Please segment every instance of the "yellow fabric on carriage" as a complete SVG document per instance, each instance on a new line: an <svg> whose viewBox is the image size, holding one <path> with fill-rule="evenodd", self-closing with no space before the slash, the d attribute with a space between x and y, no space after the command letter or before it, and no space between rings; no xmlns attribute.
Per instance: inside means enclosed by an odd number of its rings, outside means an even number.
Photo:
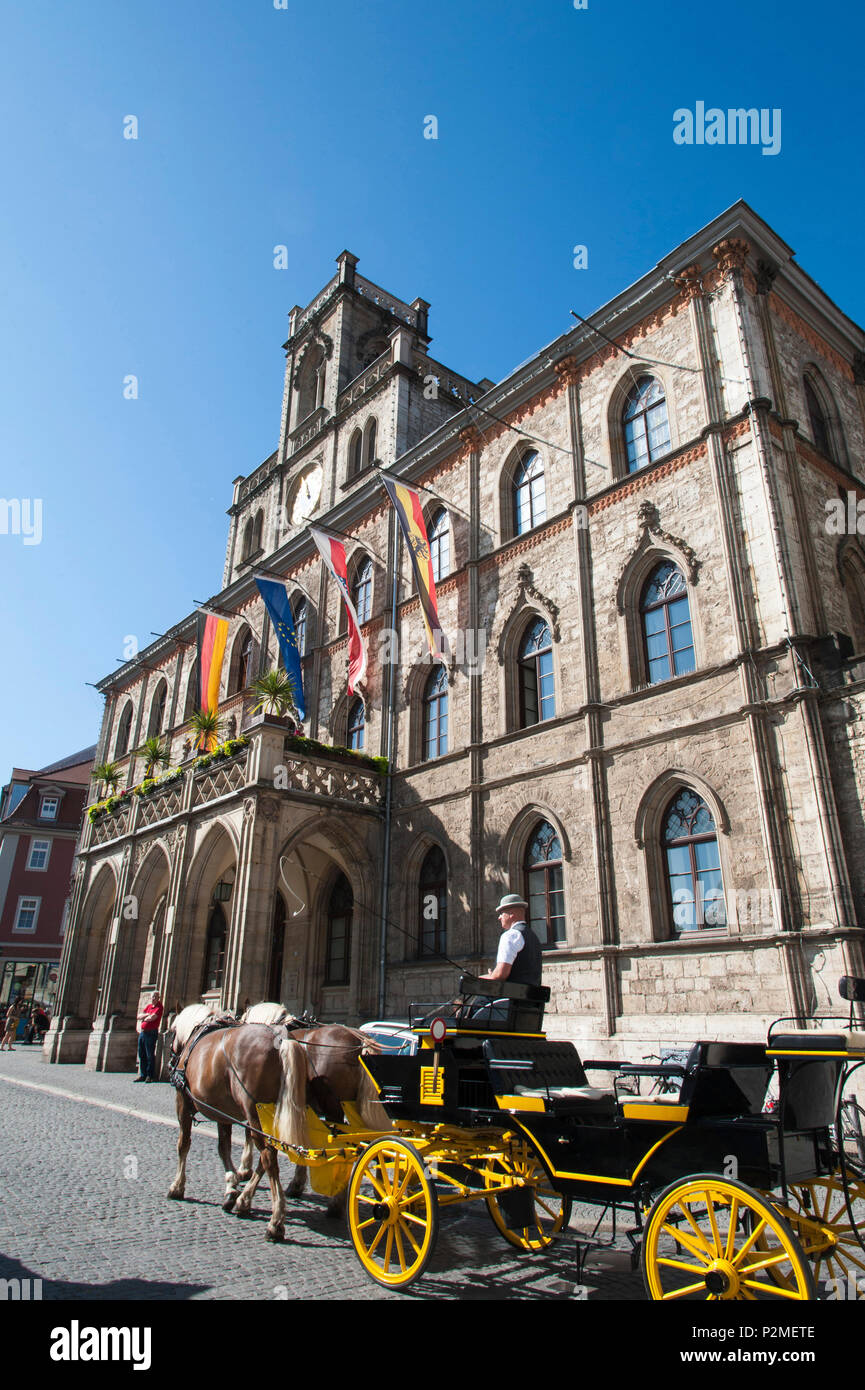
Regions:
<svg viewBox="0 0 865 1390"><path fill-rule="evenodd" d="M354 1161L334 1158L322 1163L309 1165L310 1184L315 1192L324 1196L332 1196L340 1192L347 1186ZM311 1107L307 1107L308 1148L325 1150L338 1146L338 1140ZM257 1104L257 1110L262 1131L273 1138L280 1139L274 1131L274 1116L276 1107L272 1104ZM355 1107L346 1101L343 1106L350 1131L363 1130L365 1127Z"/></svg>

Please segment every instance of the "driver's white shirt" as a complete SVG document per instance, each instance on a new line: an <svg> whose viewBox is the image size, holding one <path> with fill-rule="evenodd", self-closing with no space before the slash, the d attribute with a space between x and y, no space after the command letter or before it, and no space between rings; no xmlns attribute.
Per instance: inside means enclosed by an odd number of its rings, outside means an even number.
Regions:
<svg viewBox="0 0 865 1390"><path fill-rule="evenodd" d="M513 964L525 943L524 933L516 925L501 934L497 953L496 964Z"/></svg>

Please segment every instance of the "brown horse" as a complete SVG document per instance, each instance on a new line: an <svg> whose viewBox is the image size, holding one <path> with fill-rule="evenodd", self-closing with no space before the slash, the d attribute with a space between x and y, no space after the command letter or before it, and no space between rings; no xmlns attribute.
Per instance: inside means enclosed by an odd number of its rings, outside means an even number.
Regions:
<svg viewBox="0 0 865 1390"><path fill-rule="evenodd" d="M302 1148L307 1146L306 1105L334 1123L343 1121L342 1101L352 1102L369 1129L386 1130L391 1127L374 1085L358 1061L361 1052L379 1050L365 1034L338 1025L292 1030L253 1023L217 1029L196 1040L194 1033L180 1055L179 1066L185 1070L185 1086L176 1093L179 1126L177 1174L167 1196L181 1199L185 1193L185 1171L195 1110L217 1122L219 1151L227 1177L223 1209L246 1217L263 1174L267 1173L271 1185L272 1215L267 1231L269 1240L284 1239L285 1201L279 1178L277 1154L261 1133L256 1104L275 1104L274 1131L284 1142ZM233 1123L244 1125L259 1152L258 1168L238 1194L238 1174L232 1164L231 1137ZM298 1164L289 1195L299 1195L305 1187L306 1168ZM331 1201L329 1214L343 1215L345 1190Z"/></svg>
<svg viewBox="0 0 865 1390"><path fill-rule="evenodd" d="M259 1152L258 1172L247 1185L253 1192L266 1171L271 1187L272 1212L266 1238L277 1241L284 1239L285 1198L279 1180L277 1155L261 1135L256 1103L275 1104L275 1124L286 1142L302 1144L305 1137L306 1060L301 1046L283 1033L280 1038L272 1029L258 1025L241 1025L213 1030L197 1040L194 1035L181 1054L178 1066L186 1072L183 1086L177 1090L176 1106L180 1132L177 1145L178 1170L167 1196L178 1200L185 1196L186 1166L195 1111L217 1122L219 1152L225 1169L226 1185L223 1209L231 1210L237 1201L237 1174L232 1162L231 1141L233 1123L246 1126ZM248 1201L237 1213L248 1213Z"/></svg>
<svg viewBox="0 0 865 1390"><path fill-rule="evenodd" d="M304 1049L306 1064L305 1094L303 1104L303 1130L301 1143L306 1144L306 1105L329 1122L340 1123L344 1120L342 1101L353 1103L366 1127L375 1130L390 1130L391 1123L378 1098L377 1090L359 1061L360 1055L379 1051L378 1046L365 1033L340 1025L323 1025L308 1029L292 1029L287 1035ZM258 1169L239 1197L235 1210L237 1215L244 1215L248 1210L263 1172L261 1161ZM307 1180L307 1166L296 1164L293 1178L286 1190L286 1195L293 1197L303 1195ZM347 1187L329 1199L328 1216L344 1217ZM285 1138L276 1118L275 1129Z"/></svg>

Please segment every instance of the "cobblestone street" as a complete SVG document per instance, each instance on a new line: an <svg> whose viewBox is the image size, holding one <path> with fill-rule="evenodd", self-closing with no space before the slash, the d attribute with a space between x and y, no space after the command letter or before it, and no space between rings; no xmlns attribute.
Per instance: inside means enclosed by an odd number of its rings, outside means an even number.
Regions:
<svg viewBox="0 0 865 1390"><path fill-rule="evenodd" d="M406 1293L384 1291L363 1273L345 1227L326 1217L324 1200L313 1195L288 1203L286 1244L272 1245L264 1236L271 1205L266 1184L259 1188L251 1219L242 1220L221 1212L223 1182L213 1126L200 1125L193 1134L185 1202L169 1202L165 1196L175 1170L174 1091L166 1084L134 1085L130 1074L88 1072L81 1066L46 1066L38 1049L20 1046L0 1058L0 1094L5 1122L0 1127L0 1160L6 1179L0 1226L0 1278L42 1279L42 1299L214 1300L333 1299L370 1300L574 1300L576 1280L573 1245L566 1239L550 1253L522 1257L500 1238L481 1204L443 1212L437 1248L423 1278ZM619 1249L594 1256L582 1280L587 1300L645 1300L640 1273L631 1272L627 1251Z"/></svg>

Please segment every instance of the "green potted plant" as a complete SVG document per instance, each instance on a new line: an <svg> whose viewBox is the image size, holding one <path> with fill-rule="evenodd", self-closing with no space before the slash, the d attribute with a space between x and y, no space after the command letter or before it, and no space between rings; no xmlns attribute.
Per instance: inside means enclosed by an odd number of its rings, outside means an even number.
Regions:
<svg viewBox="0 0 865 1390"><path fill-rule="evenodd" d="M193 742L196 749L205 753L211 753L219 744L223 725L223 721L218 712L205 709L195 710L188 722L194 734Z"/></svg>
<svg viewBox="0 0 865 1390"><path fill-rule="evenodd" d="M251 712L255 714L260 713L279 718L287 717L294 726L300 725L295 702L295 682L280 666L260 676L253 682L253 691L258 700Z"/></svg>
<svg viewBox="0 0 865 1390"><path fill-rule="evenodd" d="M144 781L152 779L157 770L162 767L167 767L170 761L170 754L168 749L158 736L152 736L147 738L138 753L144 760Z"/></svg>
<svg viewBox="0 0 865 1390"><path fill-rule="evenodd" d="M91 775L97 786L97 801L101 801L106 795L110 795L120 780L120 770L117 763L106 761L94 767Z"/></svg>

